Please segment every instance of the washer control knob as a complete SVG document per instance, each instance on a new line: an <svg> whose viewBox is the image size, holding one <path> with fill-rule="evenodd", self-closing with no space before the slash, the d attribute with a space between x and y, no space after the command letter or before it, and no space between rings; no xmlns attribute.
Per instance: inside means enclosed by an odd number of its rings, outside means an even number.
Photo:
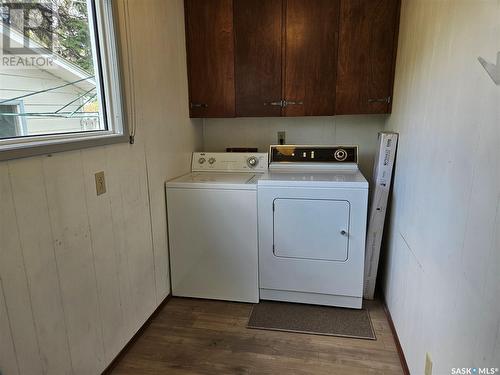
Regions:
<svg viewBox="0 0 500 375"><path fill-rule="evenodd" d="M346 160L348 155L346 151L344 149L340 149L340 148L335 151L334 156L336 161L342 161Z"/></svg>
<svg viewBox="0 0 500 375"><path fill-rule="evenodd" d="M215 163L216 159L212 157L210 158L209 158L208 162L210 163L208 164L212 164L211 165Z"/></svg>
<svg viewBox="0 0 500 375"><path fill-rule="evenodd" d="M200 157L198 160L199 165L200 164L204 164L206 160L204 157Z"/></svg>
<svg viewBox="0 0 500 375"><path fill-rule="evenodd" d="M258 165L259 161L257 157L252 156L247 159L247 164L250 168L254 168Z"/></svg>

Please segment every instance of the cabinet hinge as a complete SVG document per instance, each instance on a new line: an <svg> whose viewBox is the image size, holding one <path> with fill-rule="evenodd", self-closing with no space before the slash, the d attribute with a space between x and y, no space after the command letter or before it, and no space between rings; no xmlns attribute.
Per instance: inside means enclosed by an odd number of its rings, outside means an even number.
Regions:
<svg viewBox="0 0 500 375"><path fill-rule="evenodd" d="M390 104L391 102L391 96L387 96L389 97L381 98L372 98L368 99L368 102L371 103L386 103Z"/></svg>
<svg viewBox="0 0 500 375"><path fill-rule="evenodd" d="M190 106L191 109L198 108L208 108L208 104L204 103L192 103L191 101Z"/></svg>

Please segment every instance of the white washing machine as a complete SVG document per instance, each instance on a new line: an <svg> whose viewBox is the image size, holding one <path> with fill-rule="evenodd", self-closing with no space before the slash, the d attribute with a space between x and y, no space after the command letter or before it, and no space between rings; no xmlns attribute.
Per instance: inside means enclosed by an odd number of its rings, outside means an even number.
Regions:
<svg viewBox="0 0 500 375"><path fill-rule="evenodd" d="M269 156L265 153L194 153L191 173L166 183L170 261L172 290L173 296L178 296L248 302L254 303L259 301L258 278L257 211L256 182L267 169Z"/></svg>
<svg viewBox="0 0 500 375"><path fill-rule="evenodd" d="M260 299L274 300L355 308L362 308L362 298L368 191L368 183L358 168L358 146L287 146L271 146L269 172L258 181L258 204Z"/></svg>

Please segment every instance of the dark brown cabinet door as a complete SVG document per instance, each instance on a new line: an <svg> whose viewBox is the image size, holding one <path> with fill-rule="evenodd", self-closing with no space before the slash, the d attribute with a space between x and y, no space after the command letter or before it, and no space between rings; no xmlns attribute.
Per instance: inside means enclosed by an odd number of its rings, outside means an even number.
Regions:
<svg viewBox="0 0 500 375"><path fill-rule="evenodd" d="M397 47L397 40L400 4L400 0L341 0L339 39L339 48L336 99L336 114L365 114L390 113L391 107L394 73L395 56Z"/></svg>
<svg viewBox="0 0 500 375"><path fill-rule="evenodd" d="M236 97L236 116L280 116L282 95L281 72L282 67L281 54L282 19L282 0L234 0L235 46L235 75Z"/></svg>
<svg viewBox="0 0 500 375"><path fill-rule="evenodd" d="M185 0L186 24L186 34L189 88L190 112L190 117L235 117L234 58L233 5L233 0Z"/></svg>
<svg viewBox="0 0 500 375"><path fill-rule="evenodd" d="M284 98L287 103L284 111L286 116L320 116L333 115L335 111L335 90L338 40L337 36L339 15L339 0L285 0L285 45L283 50L284 58Z"/></svg>

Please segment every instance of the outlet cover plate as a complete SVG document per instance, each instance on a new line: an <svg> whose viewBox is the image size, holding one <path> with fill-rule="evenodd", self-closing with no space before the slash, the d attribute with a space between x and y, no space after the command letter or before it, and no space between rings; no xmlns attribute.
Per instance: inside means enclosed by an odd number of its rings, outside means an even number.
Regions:
<svg viewBox="0 0 500 375"><path fill-rule="evenodd" d="M100 171L100 172L95 173L95 180L96 188L96 192L98 196L103 194L106 193L106 185L104 171Z"/></svg>
<svg viewBox="0 0 500 375"><path fill-rule="evenodd" d="M425 371L424 374L427 375L432 375L432 366L433 366L431 358L429 354L430 353L426 353Z"/></svg>
<svg viewBox="0 0 500 375"><path fill-rule="evenodd" d="M283 145L286 143L286 132L284 131L278 131L277 136L278 143L276 144Z"/></svg>

